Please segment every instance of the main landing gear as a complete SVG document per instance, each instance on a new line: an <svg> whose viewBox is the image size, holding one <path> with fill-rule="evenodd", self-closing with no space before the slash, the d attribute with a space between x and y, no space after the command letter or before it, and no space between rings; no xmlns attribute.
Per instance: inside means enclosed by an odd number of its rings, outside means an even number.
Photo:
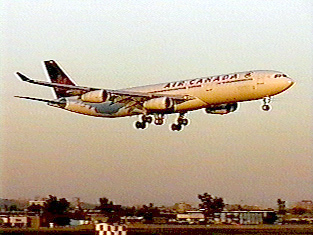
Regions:
<svg viewBox="0 0 313 235"><path fill-rule="evenodd" d="M151 124L152 122L152 117L150 116L143 115L142 117L142 121L138 121L135 123L135 127L138 129L145 129L147 126L147 124ZM164 122L164 115L162 114L155 114L154 117L154 124L157 125L162 125Z"/></svg>
<svg viewBox="0 0 313 235"><path fill-rule="evenodd" d="M189 120L188 119L184 117L184 113L180 113L178 119L177 118L177 123L178 124L174 123L171 125L171 129L174 131L178 131L182 130L182 126L187 126L189 122Z"/></svg>
<svg viewBox="0 0 313 235"><path fill-rule="evenodd" d="M264 97L263 99L263 103L264 103L261 107L263 111L270 111L271 110L271 106L269 104L271 101L271 97Z"/></svg>
<svg viewBox="0 0 313 235"><path fill-rule="evenodd" d="M148 122L149 124L152 123L152 118L151 116L147 116L143 115L142 117L142 121L141 122L139 121L136 122L135 125L137 129L145 129L147 125Z"/></svg>
<svg viewBox="0 0 313 235"><path fill-rule="evenodd" d="M157 125L163 125L164 123L164 115L162 114L155 114L154 117L155 121L154 119L154 124Z"/></svg>
<svg viewBox="0 0 313 235"><path fill-rule="evenodd" d="M189 120L188 119L184 117L185 113L180 113L178 119L177 118L177 123L173 123L171 126L171 130L176 131L181 131L183 126L187 126L189 124ZM151 124L153 120L151 116L144 115L141 117L141 121L139 121L135 122L135 127L138 129L145 129L149 123L150 124ZM158 126L164 124L164 114L154 114L154 124Z"/></svg>

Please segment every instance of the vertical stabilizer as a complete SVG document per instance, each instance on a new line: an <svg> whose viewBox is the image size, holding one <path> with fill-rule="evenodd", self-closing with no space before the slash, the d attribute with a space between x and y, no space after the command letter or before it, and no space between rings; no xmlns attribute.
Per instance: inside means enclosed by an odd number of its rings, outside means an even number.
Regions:
<svg viewBox="0 0 313 235"><path fill-rule="evenodd" d="M76 85L69 77L69 76L65 74L65 73L54 60L50 60L48 61L44 61L45 66L49 76L49 78L52 83L56 83L70 85ZM53 87L55 88L53 88L57 98L72 96L73 95L69 92L69 89L65 88Z"/></svg>

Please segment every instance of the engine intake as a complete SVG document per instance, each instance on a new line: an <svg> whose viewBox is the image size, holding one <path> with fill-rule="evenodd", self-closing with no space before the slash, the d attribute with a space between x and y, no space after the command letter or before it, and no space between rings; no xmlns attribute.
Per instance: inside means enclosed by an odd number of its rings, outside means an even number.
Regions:
<svg viewBox="0 0 313 235"><path fill-rule="evenodd" d="M224 104L216 106L212 106L205 108L205 111L210 114L219 114L221 115L228 114L228 113L236 111L238 108L238 104L236 103L232 103L234 104Z"/></svg>
<svg viewBox="0 0 313 235"><path fill-rule="evenodd" d="M159 97L161 98L157 98L151 99L149 100L144 102L143 105L144 108L150 110L154 110L165 111L173 108L174 107L174 103L172 99L168 97Z"/></svg>
<svg viewBox="0 0 313 235"><path fill-rule="evenodd" d="M109 99L110 95L106 90L94 90L96 91L91 91L86 93L81 96L81 100L85 102L97 103L101 103L107 101Z"/></svg>

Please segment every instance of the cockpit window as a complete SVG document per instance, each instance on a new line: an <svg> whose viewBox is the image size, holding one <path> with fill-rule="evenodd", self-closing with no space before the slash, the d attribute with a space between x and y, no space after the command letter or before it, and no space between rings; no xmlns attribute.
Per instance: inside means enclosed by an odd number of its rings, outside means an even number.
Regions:
<svg viewBox="0 0 313 235"><path fill-rule="evenodd" d="M274 78L283 77L289 77L285 74L275 74Z"/></svg>

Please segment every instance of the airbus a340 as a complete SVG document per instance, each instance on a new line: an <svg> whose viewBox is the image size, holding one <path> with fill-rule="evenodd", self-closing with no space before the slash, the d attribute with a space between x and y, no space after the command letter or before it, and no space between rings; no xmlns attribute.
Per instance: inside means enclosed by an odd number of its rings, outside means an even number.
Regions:
<svg viewBox="0 0 313 235"><path fill-rule="evenodd" d="M290 88L295 82L285 74L281 72L269 70L258 70L226 74L215 76L210 76L187 80L115 90L86 87L76 85L73 81L60 67L54 60L44 61L50 82L33 80L18 72L15 74L25 82L51 87L54 89L56 99L51 100L31 97L17 96L15 97L45 102L51 106L86 115L111 118L138 115L142 117L135 124L136 129L145 129L152 121L156 125L163 125L165 115L174 113L178 114L177 121L170 126L173 131L180 131L182 127L188 125L189 121L185 116L187 112L204 108L208 114L227 114L238 109L238 103L240 102L263 99L262 110L267 111L271 110L269 105L272 96L276 95Z"/></svg>

